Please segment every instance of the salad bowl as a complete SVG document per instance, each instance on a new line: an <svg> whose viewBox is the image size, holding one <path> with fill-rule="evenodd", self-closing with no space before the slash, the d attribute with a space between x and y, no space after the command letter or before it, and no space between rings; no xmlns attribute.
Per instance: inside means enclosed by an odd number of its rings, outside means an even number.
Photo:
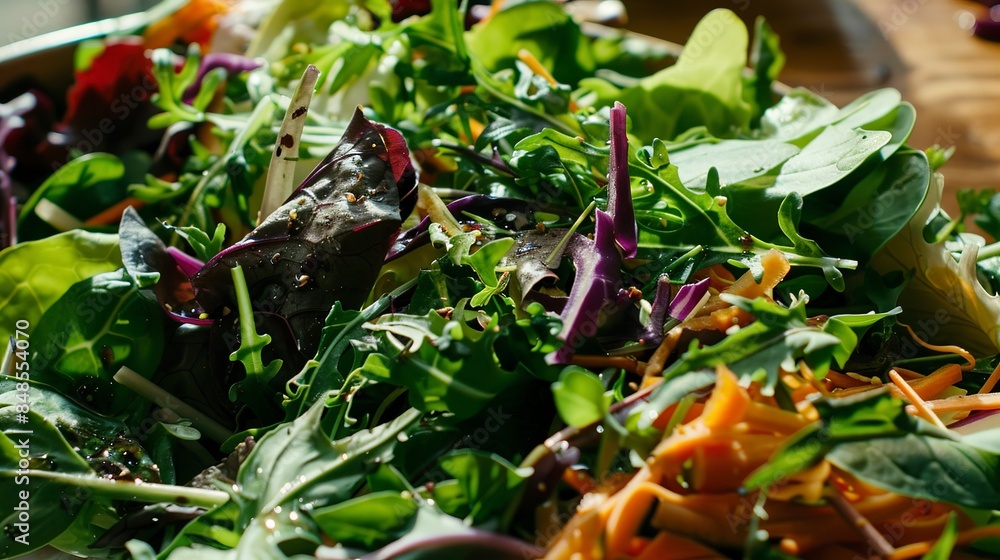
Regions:
<svg viewBox="0 0 1000 560"><path fill-rule="evenodd" d="M406 2L188 0L3 48L0 127L3 244L0 254L0 334L8 342L0 374L1 557L59 554L108 558L523 558L570 559L733 558L974 558L998 553L1000 462L996 383L1000 378L1000 248L963 228L970 217L989 235L1000 233L1000 198L969 190L957 220L939 208L949 150L907 144L917 114L895 89L878 89L838 108L814 92L777 83L784 58L777 36L762 18L750 30L728 9L709 11L684 46L576 21L558 1L497 2L478 13L444 0L408 11Z"/></svg>

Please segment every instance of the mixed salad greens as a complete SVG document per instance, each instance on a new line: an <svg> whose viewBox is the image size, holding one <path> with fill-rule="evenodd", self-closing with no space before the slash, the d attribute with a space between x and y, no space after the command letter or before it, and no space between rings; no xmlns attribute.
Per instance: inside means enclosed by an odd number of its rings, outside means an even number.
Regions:
<svg viewBox="0 0 1000 560"><path fill-rule="evenodd" d="M878 89L839 109L812 91L775 84L785 59L773 30L760 19L752 32L728 9L708 12L680 53L632 35L582 26L555 1L510 0L486 6L377 0L183 0L160 4L131 32L83 42L76 49L74 84L63 99L33 89L0 106L0 242L0 336L8 340L0 383L0 556L13 557L47 547L83 557L186 558L725 558L974 557L1000 553L1000 399L994 391L1000 368L1000 248L965 230L968 221L1000 237L1000 194L960 190L961 215L951 219L938 206L949 149L906 145L916 114L895 89Z"/></svg>

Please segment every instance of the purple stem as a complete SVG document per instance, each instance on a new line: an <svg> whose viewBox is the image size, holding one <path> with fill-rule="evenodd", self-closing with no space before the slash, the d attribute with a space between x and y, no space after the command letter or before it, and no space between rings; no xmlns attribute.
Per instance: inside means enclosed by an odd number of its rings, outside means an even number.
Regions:
<svg viewBox="0 0 1000 560"><path fill-rule="evenodd" d="M204 263L198 259L173 246L169 246L166 250L173 258L181 270L190 277L193 276L204 267Z"/></svg>

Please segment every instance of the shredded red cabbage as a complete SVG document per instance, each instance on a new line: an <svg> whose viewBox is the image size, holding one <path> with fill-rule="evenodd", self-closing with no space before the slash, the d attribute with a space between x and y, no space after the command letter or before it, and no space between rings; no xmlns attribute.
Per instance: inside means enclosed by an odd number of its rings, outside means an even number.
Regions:
<svg viewBox="0 0 1000 560"><path fill-rule="evenodd" d="M626 132L626 108L617 100L610 112L610 145L609 180L607 189L608 203L608 211L612 216L614 224L614 237L625 258L631 258L636 255L637 245L637 225L631 195L628 165L628 140Z"/></svg>

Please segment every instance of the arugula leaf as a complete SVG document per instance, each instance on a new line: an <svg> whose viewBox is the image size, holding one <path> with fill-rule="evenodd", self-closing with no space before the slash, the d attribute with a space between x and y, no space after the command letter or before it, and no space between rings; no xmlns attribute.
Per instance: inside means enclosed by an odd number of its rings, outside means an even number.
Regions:
<svg viewBox="0 0 1000 560"><path fill-rule="evenodd" d="M267 334L261 335L256 332L252 307L245 278L241 267L238 265L231 270L238 303L240 335L240 347L229 356L230 361L241 361L245 370L245 378L233 384L228 391L230 400L244 404L252 410L260 420L274 417L274 408L275 392L268 386L281 368L282 360L276 358L265 365L262 355L263 348L271 342L271 336Z"/></svg>
<svg viewBox="0 0 1000 560"><path fill-rule="evenodd" d="M331 443L323 434L318 419L324 408L323 403L317 403L304 415L289 425L273 430L262 438L240 470L238 482L240 486L239 495L246 500L240 519L245 520L288 503L323 505L341 501L352 494L363 481L365 476L377 466L376 456L388 461L397 442L397 436L420 418L421 414L412 408L394 420Z"/></svg>
<svg viewBox="0 0 1000 560"><path fill-rule="evenodd" d="M204 262L209 260L221 251L226 239L226 225L223 223L218 223L210 238L206 232L195 226L187 226L175 227L168 224L163 225L169 230L175 231L186 240L200 260Z"/></svg>
<svg viewBox="0 0 1000 560"><path fill-rule="evenodd" d="M729 335L717 344L701 348L695 343L675 362L663 372L664 378L669 379L693 371L725 365L740 377L748 377L763 383L762 393L771 394L778 382L778 370L795 371L799 360L805 361L819 378L824 376L835 360L842 366L853 351L858 341L857 329L862 333L870 326L885 317L899 313L898 308L886 313L857 315L833 316L822 327L811 324L807 318L804 299L795 300L788 309L761 297L753 300L727 295L726 300L753 314L758 320Z"/></svg>
<svg viewBox="0 0 1000 560"><path fill-rule="evenodd" d="M511 321L511 307L503 314L474 313L459 305L448 320L433 310L424 316L401 314L387 314L365 325L368 330L387 334L377 337L379 350L368 355L357 372L370 380L389 383L407 388L411 405L421 410L450 412L460 419L472 417L483 409L496 395L532 376L549 380L554 374L555 367L546 364L540 351L554 346L552 339L556 326L541 309L533 308L530 318ZM479 321L483 330L470 327L468 321ZM388 339L390 333L396 340Z"/></svg>

